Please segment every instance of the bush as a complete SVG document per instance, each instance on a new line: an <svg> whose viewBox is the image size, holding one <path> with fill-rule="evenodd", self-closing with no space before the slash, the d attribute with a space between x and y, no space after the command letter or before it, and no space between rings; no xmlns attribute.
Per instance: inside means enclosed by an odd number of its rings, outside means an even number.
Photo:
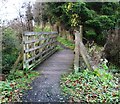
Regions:
<svg viewBox="0 0 120 104"><path fill-rule="evenodd" d="M104 45L106 41L107 34L108 33L104 31L107 30L108 30L115 27L115 22L113 21L115 21L112 17L105 15L99 15L97 16L93 19L87 20L85 23L87 27L86 28L90 27L88 28L94 28L92 29L88 29L90 30L86 31L86 36L89 37L93 38L94 41L95 39L95 42L101 45Z"/></svg>
<svg viewBox="0 0 120 104"><path fill-rule="evenodd" d="M3 34L2 47L3 45L2 49L3 47L2 52L2 72L6 74L10 72L9 71L13 68L12 67L18 56L18 52L20 51L20 43L17 37L17 36L16 32L12 29L10 28L6 28L8 29L3 30Z"/></svg>
<svg viewBox="0 0 120 104"><path fill-rule="evenodd" d="M71 100L75 102L102 102L102 103L106 102L113 103L118 102L119 97L118 90L118 79L112 75L113 74L107 72L103 69L97 69L93 71L85 70L82 72L75 74L70 74L67 76L62 77L61 88L62 86L63 93L69 95Z"/></svg>
<svg viewBox="0 0 120 104"><path fill-rule="evenodd" d="M86 32L85 36L86 34L85 38L86 36L89 40L90 39L94 40L97 36L97 35L94 30L95 29L87 29Z"/></svg>
<svg viewBox="0 0 120 104"><path fill-rule="evenodd" d="M120 29L115 29L117 30L111 30L109 31L106 43L104 47L104 50L105 56L108 60L114 64L119 66L120 68L120 36L119 38L120 33ZM116 31L117 31L119 32L117 33Z"/></svg>

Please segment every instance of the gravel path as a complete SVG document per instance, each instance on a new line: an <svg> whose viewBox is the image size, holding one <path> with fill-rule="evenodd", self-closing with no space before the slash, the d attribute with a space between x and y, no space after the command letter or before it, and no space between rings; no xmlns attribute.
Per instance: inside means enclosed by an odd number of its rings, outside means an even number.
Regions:
<svg viewBox="0 0 120 104"><path fill-rule="evenodd" d="M33 88L32 90L28 90L24 95L23 98L23 102L63 102L67 100L66 98L68 97L63 97L61 93L60 86L60 79L61 75L69 71L70 68L73 63L73 60L74 56L73 51L68 49L64 49L59 51L54 54L49 58L41 64L40 65L37 69L37 71L41 73L40 76L41 77L36 78L31 84L31 85Z"/></svg>

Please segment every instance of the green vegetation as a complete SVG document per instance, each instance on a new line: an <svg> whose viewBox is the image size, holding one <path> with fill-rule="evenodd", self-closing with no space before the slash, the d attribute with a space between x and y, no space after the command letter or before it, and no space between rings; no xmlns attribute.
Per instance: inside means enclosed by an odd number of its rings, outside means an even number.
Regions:
<svg viewBox="0 0 120 104"><path fill-rule="evenodd" d="M34 71L28 70L23 69L25 70L19 69L18 69L20 65L22 62L17 65L17 67L14 72L11 72L13 68L13 66L17 59L19 54L19 51L20 53L22 49L21 44L21 36L18 35L20 35L17 31L12 28L8 27L10 28L6 28L1 32L3 32L2 37L3 35L2 46L3 44L2 51L2 73L5 74L6 79L4 80L6 81L0 81L0 103L7 102L5 103L12 102L21 102L21 98L23 93L24 93L25 90L30 89L31 89L30 85L29 85L35 77L36 78L39 74L39 73Z"/></svg>
<svg viewBox="0 0 120 104"><path fill-rule="evenodd" d="M73 42L69 41L69 39L75 41L74 40L74 30L79 30L81 24L83 27L83 36L86 42L84 43L95 42L92 48L91 43L87 52L92 58L96 62L100 63L99 68L92 71L83 68L84 70L80 72L76 73L71 73L62 77L61 82L61 86L64 93L70 96L70 100L77 102L100 102L105 103L103 102L113 103L118 102L119 95L118 88L118 78L116 78L119 74L119 68L116 66L113 64L119 65L118 59L120 50L119 43L119 36L120 30L116 30L120 27L120 2L98 2L100 3L92 2L62 2L58 3L54 2L44 3L39 3L37 5L31 6L29 2L28 7L26 2L22 8L26 7L26 14L20 13L21 9L19 9L20 18L14 20L8 21L0 19L0 23L5 23L5 26L0 26L0 29L2 29L2 73L7 77L5 81L0 81L0 102L12 102L16 101L20 102L20 98L25 90L30 89L29 85L33 79L39 75L39 73L32 71L27 68L25 69L19 67L23 64L21 59L17 65L14 72L10 73L18 57L22 51L22 31L32 31L39 32L44 31L49 32L55 28L62 35L57 37L58 42L62 44L56 47L58 49L62 49L62 45L65 47L69 48L73 50L75 46ZM102 50L107 50L106 51L105 56L110 62L106 63L106 62L101 64L99 59L103 56L98 52ZM64 35L66 34L70 34L70 37ZM33 22L38 25L33 26ZM111 74L117 72L117 75ZM32 10L33 6L36 11ZM30 56L29 51L27 56ZM66 39L62 37L70 38ZM110 58L114 60L110 61ZM27 47L33 47L32 45L30 46ZM107 41L107 39L110 40L111 41ZM103 47L99 47L99 45L102 46ZM7 0L2 0L5 1ZM2 3L5 4L7 3ZM104 49L103 48L104 45Z"/></svg>
<svg viewBox="0 0 120 104"><path fill-rule="evenodd" d="M2 44L3 45L2 50L2 72L6 74L8 74L12 68L14 63L15 63L16 60L18 56L19 52L21 49L20 44L20 40L18 39L16 31L15 31L11 28L7 28L3 30L3 35L2 33L3 37Z"/></svg>
<svg viewBox="0 0 120 104"><path fill-rule="evenodd" d="M119 74L120 68L120 67L117 66L111 63L109 63L109 71L114 73Z"/></svg>
<svg viewBox="0 0 120 104"><path fill-rule="evenodd" d="M109 64L108 60L104 59L100 59L100 61L97 69L93 70L93 71L86 69L81 69L81 71L77 73L72 72L62 76L61 81L61 88L62 90L64 95L69 95L69 100L72 102L91 102L98 103L96 102L107 103L113 103L118 102L120 94L118 91L119 89L118 81L119 74L118 69L119 71L119 68L112 64ZM100 53L103 49L104 48L97 45L95 43L92 47L88 48L88 52L91 57L96 57L96 59L99 60ZM95 52L97 56L94 56L94 54ZM111 72L118 72L118 73L113 73ZM98 55L98 59L97 58ZM87 44L86 45L87 47Z"/></svg>
<svg viewBox="0 0 120 104"><path fill-rule="evenodd" d="M58 45L57 45L56 49L59 50L63 50L62 46Z"/></svg>
<svg viewBox="0 0 120 104"><path fill-rule="evenodd" d="M43 29L42 31L42 27L37 25L35 25L34 30L36 32L42 32L40 31L50 32L51 30L50 26L48 25L43 28Z"/></svg>
<svg viewBox="0 0 120 104"><path fill-rule="evenodd" d="M21 70L17 71L13 74L15 75L12 75L10 74L7 79L6 81L1 81L0 84L0 90L1 94L0 97L0 101L1 103L6 102L6 103L11 102L21 102L21 98L24 91L25 90L31 89L30 85L29 85L32 81L32 80L38 76L39 74L38 72L32 71L25 73Z"/></svg>
<svg viewBox="0 0 120 104"><path fill-rule="evenodd" d="M117 21L119 24L120 18L119 12L120 6L118 2L114 3L114 2L102 2L97 3L93 2L92 3L88 2L87 3L83 2L62 2L60 3L48 3L46 7L47 7L45 11L45 18L47 14L47 16L46 20L50 22L52 25L56 23L56 24L60 24L57 26L60 26L64 28L64 29L69 31L73 30L77 28L79 28L80 25L83 25L84 31L84 37L88 39L90 39L89 38L93 40L97 43L101 45L104 45L106 41L107 32L109 29L118 28L120 25L117 25ZM88 34L89 31L90 33L92 29L92 33L90 34ZM88 32L85 31L87 30ZM93 32L93 36L92 34ZM116 12L113 12L114 11ZM44 18L44 15L43 16Z"/></svg>
<svg viewBox="0 0 120 104"><path fill-rule="evenodd" d="M98 102L105 103L105 102L109 103L113 103L118 102L119 97L118 86L118 78L117 78L111 73L109 73L103 69L97 69L93 71L87 70L87 69L77 73L72 73L66 76L63 76L61 80L61 86L63 93L69 95L70 100L77 102Z"/></svg>
<svg viewBox="0 0 120 104"><path fill-rule="evenodd" d="M59 42L66 47L67 47L73 50L74 48L74 43L73 43L70 41L64 38L60 37L57 38L58 42Z"/></svg>

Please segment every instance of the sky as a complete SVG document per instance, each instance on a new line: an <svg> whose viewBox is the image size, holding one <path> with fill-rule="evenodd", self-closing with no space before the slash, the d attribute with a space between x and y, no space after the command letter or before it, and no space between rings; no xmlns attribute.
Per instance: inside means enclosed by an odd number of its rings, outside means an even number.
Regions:
<svg viewBox="0 0 120 104"><path fill-rule="evenodd" d="M28 2L31 1L33 3L37 0L7 0L3 2L1 1L3 0L0 0L0 19L3 20L11 20L18 17L19 15L18 16L19 12L19 8L22 14L26 13L25 12L25 9L20 9L22 5L24 2Z"/></svg>
<svg viewBox="0 0 120 104"><path fill-rule="evenodd" d="M20 9L22 5L24 2L28 2L31 1L33 3L37 2L35 1L40 2L46 2L44 1L48 2L49 1L50 2L51 1L55 2L53 1L60 1L58 2L63 1L65 0L6 0L5 2L1 2L4 0L0 0L0 20L3 20L1 21L6 20L11 20L18 17L19 15L18 16L19 12L19 8L22 14L25 14L25 9ZM73 1L75 0L70 0ZM92 1L94 0L89 0ZM102 0L97 0L100 1ZM109 0L111 1L113 0L111 0ZM114 0L115 1L117 0Z"/></svg>

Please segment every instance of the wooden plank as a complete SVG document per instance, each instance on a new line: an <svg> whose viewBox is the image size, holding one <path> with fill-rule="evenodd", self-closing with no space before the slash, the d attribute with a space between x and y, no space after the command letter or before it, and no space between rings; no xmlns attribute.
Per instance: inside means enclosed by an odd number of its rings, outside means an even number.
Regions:
<svg viewBox="0 0 120 104"><path fill-rule="evenodd" d="M79 49L80 51L79 46L80 37L79 34L76 30L75 35L75 46L74 53L75 51L74 63L74 67L75 73L79 72L79 66L80 68L79 64L79 60L80 62L79 57L79 53L80 55Z"/></svg>
<svg viewBox="0 0 120 104"><path fill-rule="evenodd" d="M24 32L24 35L30 36L35 35L40 35L45 34L43 35L55 34L57 35L57 32L53 31L55 32Z"/></svg>
<svg viewBox="0 0 120 104"><path fill-rule="evenodd" d="M80 53L88 69L93 70L92 66L91 66L89 58L90 58L84 45L82 41L82 26L80 26L80 33L78 33L80 36L80 41L79 42L80 46L79 44L80 49Z"/></svg>
<svg viewBox="0 0 120 104"><path fill-rule="evenodd" d="M57 50L55 49L53 50L51 50L53 51L46 54L46 55L37 61L33 64L29 66L29 69L32 69L33 68L45 60L50 56Z"/></svg>
<svg viewBox="0 0 120 104"><path fill-rule="evenodd" d="M40 62L42 62L43 59L44 61L47 57L48 56L52 54L54 50L55 53L56 49L57 48L55 48L57 44L56 45L57 41L57 38L56 40L57 36L57 32L25 32L24 35L24 37L27 37L23 39L24 53L24 61L23 65L25 69L26 67L29 68L32 66L34 66ZM35 43L42 41L43 39L44 43L40 44L35 47ZM29 53L33 55L32 56L31 58L27 58L27 54ZM39 50L39 51L36 56L36 53L35 53L38 48ZM41 59L36 60L34 59L39 58ZM41 49L45 51L41 51L40 47L41 48L43 48ZM41 37L36 37L36 36L40 36ZM28 38L28 37L30 37L29 41ZM30 44L32 47L29 47ZM32 64L30 63L28 62L32 62ZM38 38L40 39L35 39ZM35 38L32 38L33 37ZM45 40L47 41L44 41ZM32 65L29 65L30 64Z"/></svg>
<svg viewBox="0 0 120 104"><path fill-rule="evenodd" d="M35 50L45 46L48 44L50 44L58 41L56 39L55 41L46 43L41 45L42 46L40 46L33 48L25 50L25 53L27 53Z"/></svg>
<svg viewBox="0 0 120 104"><path fill-rule="evenodd" d="M26 64L27 57L28 58L26 53L25 52L26 47L28 50L29 48L27 43L27 45L23 44L24 45L23 49L24 47L24 53L23 64L23 68L25 68L29 66L27 62ZM23 36L23 40L26 41L24 40L28 40L28 36Z"/></svg>
<svg viewBox="0 0 120 104"><path fill-rule="evenodd" d="M24 43L23 45L23 51L24 49L23 58L23 69L27 67L25 65L26 59L26 55L25 50L26 48ZM25 41L25 36L23 34L23 41Z"/></svg>
<svg viewBox="0 0 120 104"><path fill-rule="evenodd" d="M36 58L40 57L39 56L52 49L53 47L49 48L48 50L44 51L41 53L40 53L37 55L33 57L28 59L28 60L25 61L28 62L29 62L35 59Z"/></svg>
<svg viewBox="0 0 120 104"><path fill-rule="evenodd" d="M35 49L33 52L33 56L37 55L35 53ZM33 47L33 48L37 47L35 45L35 41L33 44L34 44ZM35 60L36 59L32 60L35 61ZM35 35L34 38L35 40Z"/></svg>
<svg viewBox="0 0 120 104"><path fill-rule="evenodd" d="M41 53L40 53L37 55L31 58L30 58L27 60L25 61L29 62L35 59L36 58L37 58L47 52L50 51L50 50L55 48L55 46L54 46L50 47L50 48L46 50Z"/></svg>
<svg viewBox="0 0 120 104"><path fill-rule="evenodd" d="M36 42L40 42L38 41L49 39L47 38L41 38L39 39L38 39L34 40L36 39L32 40L25 41L22 43L27 44L33 43ZM58 37L56 36L52 36L54 37L50 37L50 39Z"/></svg>

